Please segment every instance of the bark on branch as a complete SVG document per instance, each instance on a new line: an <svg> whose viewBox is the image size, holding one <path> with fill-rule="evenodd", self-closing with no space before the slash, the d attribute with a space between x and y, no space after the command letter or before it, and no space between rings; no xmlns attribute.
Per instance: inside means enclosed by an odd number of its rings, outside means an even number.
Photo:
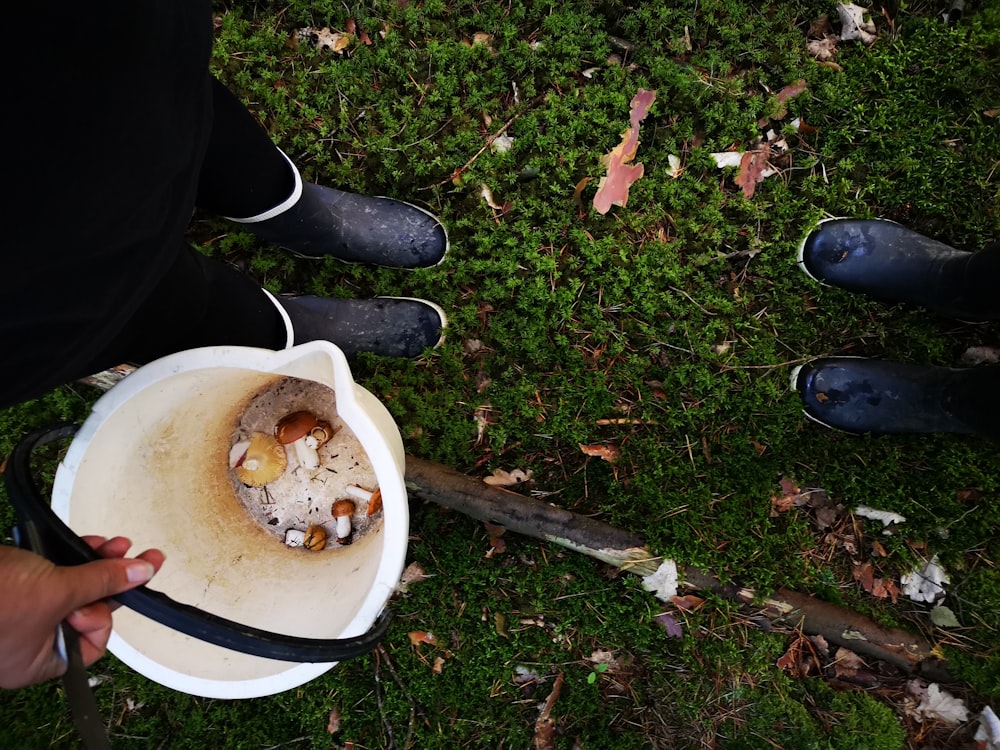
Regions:
<svg viewBox="0 0 1000 750"><path fill-rule="evenodd" d="M597 559L644 578L655 572L665 560L650 551L641 537L596 520L554 507L543 501L490 485L441 464L407 455L405 478L410 496L456 510L479 521L495 524L536 539L542 539ZM920 637L896 628L885 628L859 613L783 588L762 599L753 590L729 583L695 567L678 565L679 579L685 588L712 592L729 600L760 607L771 620L791 626L811 635L821 635L829 642L866 656L887 662L909 673L918 673L936 682L954 682L953 678L928 642Z"/></svg>

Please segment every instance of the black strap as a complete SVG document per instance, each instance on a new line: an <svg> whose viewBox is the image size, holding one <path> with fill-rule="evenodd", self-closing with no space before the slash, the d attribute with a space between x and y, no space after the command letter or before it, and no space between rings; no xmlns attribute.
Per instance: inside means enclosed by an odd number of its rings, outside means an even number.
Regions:
<svg viewBox="0 0 1000 750"><path fill-rule="evenodd" d="M388 609L382 612L368 632L352 638L338 639L305 638L270 632L235 622L174 600L164 594L143 586L113 597L116 601L157 622L197 639L239 652L271 659L301 663L337 662L361 656L374 649L388 628L390 617ZM41 496L30 471L30 456L35 449L50 442L71 437L77 432L79 426L70 424L36 431L24 438L15 448L9 460L5 476L8 494L21 522L30 521L37 529L45 555L58 565L77 565L99 559L98 555L58 517Z"/></svg>

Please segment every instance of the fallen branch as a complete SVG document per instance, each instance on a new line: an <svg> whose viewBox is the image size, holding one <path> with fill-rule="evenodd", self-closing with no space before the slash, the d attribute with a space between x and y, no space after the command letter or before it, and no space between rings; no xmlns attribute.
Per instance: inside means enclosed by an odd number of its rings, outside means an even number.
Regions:
<svg viewBox="0 0 1000 750"><path fill-rule="evenodd" d="M408 455L405 476L409 496L451 508L482 522L496 524L523 535L544 540L589 556L644 578L656 572L665 560L649 551L641 537L596 520L555 507L542 501L490 485L443 465ZM762 599L751 589L728 583L693 566L679 566L679 583L686 588L712 592L729 600L760 607L770 620L788 625L811 635L821 635L829 642L866 656L887 662L908 673L919 674L935 682L954 682L953 678L930 644L922 638L895 628L885 628L859 613L783 588Z"/></svg>

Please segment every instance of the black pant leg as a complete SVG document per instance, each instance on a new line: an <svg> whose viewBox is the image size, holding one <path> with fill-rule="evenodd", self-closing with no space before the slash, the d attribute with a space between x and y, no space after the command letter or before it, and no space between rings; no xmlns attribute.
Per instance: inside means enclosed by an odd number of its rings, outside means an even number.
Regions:
<svg viewBox="0 0 1000 750"><path fill-rule="evenodd" d="M212 82L213 106L213 120L209 144L201 170L196 204L200 208L219 215L241 218L255 216L279 204L291 195L294 185L293 171L288 162L271 140L267 133L235 95L213 77Z"/></svg>
<svg viewBox="0 0 1000 750"><path fill-rule="evenodd" d="M286 347L287 337L284 322L275 305L255 282L232 267L207 257L186 245L181 250L174 265L113 342L75 376L81 377L124 363L141 365L175 352L206 346L225 345L258 347L277 350Z"/></svg>

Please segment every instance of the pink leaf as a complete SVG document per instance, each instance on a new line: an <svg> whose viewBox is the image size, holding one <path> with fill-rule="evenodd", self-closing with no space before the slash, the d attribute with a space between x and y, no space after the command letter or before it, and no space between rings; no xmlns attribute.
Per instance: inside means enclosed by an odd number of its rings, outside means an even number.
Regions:
<svg viewBox="0 0 1000 750"><path fill-rule="evenodd" d="M656 92L640 89L630 102L630 128L623 133L622 142L601 159L607 170L607 174L602 177L593 201L594 208L602 215L607 213L613 204L624 207L627 203L629 188L636 180L643 176L644 168L642 164L629 165L636 154L639 142L639 125L646 115L656 96Z"/></svg>

